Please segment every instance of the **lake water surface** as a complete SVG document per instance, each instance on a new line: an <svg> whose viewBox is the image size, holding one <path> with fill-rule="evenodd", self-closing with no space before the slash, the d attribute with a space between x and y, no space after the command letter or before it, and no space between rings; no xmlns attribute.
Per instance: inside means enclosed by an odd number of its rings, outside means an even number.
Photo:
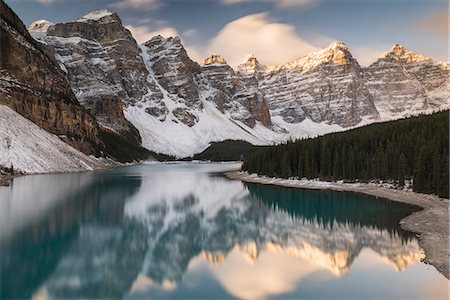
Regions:
<svg viewBox="0 0 450 300"><path fill-rule="evenodd" d="M169 164L141 165L88 173L24 176L15 179L10 187L0 187L0 211L1 299L19 298L52 299L85 298L166 299L226 299L230 298L267 299L447 299L448 281L432 267L420 262L422 255L414 234L401 230L398 221L417 209L409 206L358 194L328 191L313 191L243 183L224 178L220 172L239 168L239 164L186 164Z"/></svg>

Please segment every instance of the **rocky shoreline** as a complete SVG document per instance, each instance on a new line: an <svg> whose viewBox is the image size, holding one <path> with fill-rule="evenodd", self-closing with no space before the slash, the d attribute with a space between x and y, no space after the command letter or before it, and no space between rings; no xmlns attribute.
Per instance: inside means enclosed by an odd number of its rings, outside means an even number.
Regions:
<svg viewBox="0 0 450 300"><path fill-rule="evenodd" d="M398 190L373 184L332 182L302 180L273 178L235 171L224 173L229 179L240 180L246 182L273 185L296 188L356 192L374 196L392 201L400 202L418 206L424 209L411 214L399 222L403 229L416 233L418 237L418 241L425 254L424 262L432 265L449 280L449 260L450 256L449 245L449 200L432 195L421 194L409 191Z"/></svg>
<svg viewBox="0 0 450 300"><path fill-rule="evenodd" d="M9 186L12 179L17 176L24 175L20 172L15 171L13 168L8 168L1 166L0 167L0 187L5 186Z"/></svg>

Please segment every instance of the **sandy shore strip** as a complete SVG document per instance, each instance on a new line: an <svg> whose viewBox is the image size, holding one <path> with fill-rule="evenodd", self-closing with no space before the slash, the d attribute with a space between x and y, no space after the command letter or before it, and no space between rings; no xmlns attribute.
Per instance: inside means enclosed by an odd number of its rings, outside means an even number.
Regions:
<svg viewBox="0 0 450 300"><path fill-rule="evenodd" d="M401 220L400 224L403 229L416 233L418 236L419 245L423 250L425 254L423 261L432 265L449 280L449 261L450 257L449 244L449 200L441 198L436 196L389 188L374 184L333 182L289 179L274 178L236 171L225 173L225 176L231 179L247 182L295 188L357 192L393 201L415 205L424 209L418 211Z"/></svg>

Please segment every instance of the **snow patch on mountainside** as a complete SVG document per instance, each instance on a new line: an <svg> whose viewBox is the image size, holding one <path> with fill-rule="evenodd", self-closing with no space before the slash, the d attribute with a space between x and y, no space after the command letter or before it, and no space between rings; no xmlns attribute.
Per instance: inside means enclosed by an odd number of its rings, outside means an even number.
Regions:
<svg viewBox="0 0 450 300"><path fill-rule="evenodd" d="M172 119L168 119L163 122L147 113L142 108L130 106L124 112L126 119L130 121L139 131L141 135L143 147L156 152L173 155L180 158L193 155L202 151L208 147L211 142L230 139L237 140L245 140L253 144L258 145L267 144L268 139L274 141L278 140L276 134L268 129L264 129L262 125L258 125L259 130L252 129L241 123L236 121L232 121L219 112L212 104L204 102L205 108L198 115L199 119L198 123L191 127L189 127L182 123L175 123Z"/></svg>
<svg viewBox="0 0 450 300"><path fill-rule="evenodd" d="M130 106L124 110L125 117L138 129L141 135L143 147L156 152L172 155L180 158L189 156L203 151L213 142L227 140L243 140L251 143L255 145L270 145L286 141L291 138L305 138L343 130L345 129L337 125L330 125L323 123L315 123L308 119L298 124L290 124L285 122L279 117L274 118L274 123L280 127L286 129L288 133L277 133L258 123L254 128L250 128L241 122L232 120L218 110L213 103L203 101L204 109L198 113L199 122L192 127L189 127L182 123L176 123L169 119L162 121L150 115L142 108L134 106Z"/></svg>
<svg viewBox="0 0 450 300"><path fill-rule="evenodd" d="M82 17L78 19L77 18L77 22L86 22L90 20L96 21L100 19L101 18L114 14L105 9L96 9L98 10L94 10L88 13Z"/></svg>
<svg viewBox="0 0 450 300"><path fill-rule="evenodd" d="M13 166L14 170L26 173L63 172L83 171L92 170L96 168L104 167L106 164L95 158L90 157L86 155L65 143L56 136L47 132L35 124L4 105L0 105L0 166L9 167Z"/></svg>

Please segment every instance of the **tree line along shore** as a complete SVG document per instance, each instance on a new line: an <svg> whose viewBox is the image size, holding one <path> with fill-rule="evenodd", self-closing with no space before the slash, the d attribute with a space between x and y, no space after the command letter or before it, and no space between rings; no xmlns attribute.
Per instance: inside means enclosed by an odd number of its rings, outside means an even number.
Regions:
<svg viewBox="0 0 450 300"><path fill-rule="evenodd" d="M275 146L258 148L244 160L242 170L271 177L288 178L294 177L311 179L316 178L327 181L334 180L356 181L365 182L372 180L380 180L393 182L401 187L405 184L411 184L413 191L428 194L434 194L445 198L449 198L449 110L427 115L422 115L400 120L373 124L347 131L330 134L314 138L298 140Z"/></svg>

